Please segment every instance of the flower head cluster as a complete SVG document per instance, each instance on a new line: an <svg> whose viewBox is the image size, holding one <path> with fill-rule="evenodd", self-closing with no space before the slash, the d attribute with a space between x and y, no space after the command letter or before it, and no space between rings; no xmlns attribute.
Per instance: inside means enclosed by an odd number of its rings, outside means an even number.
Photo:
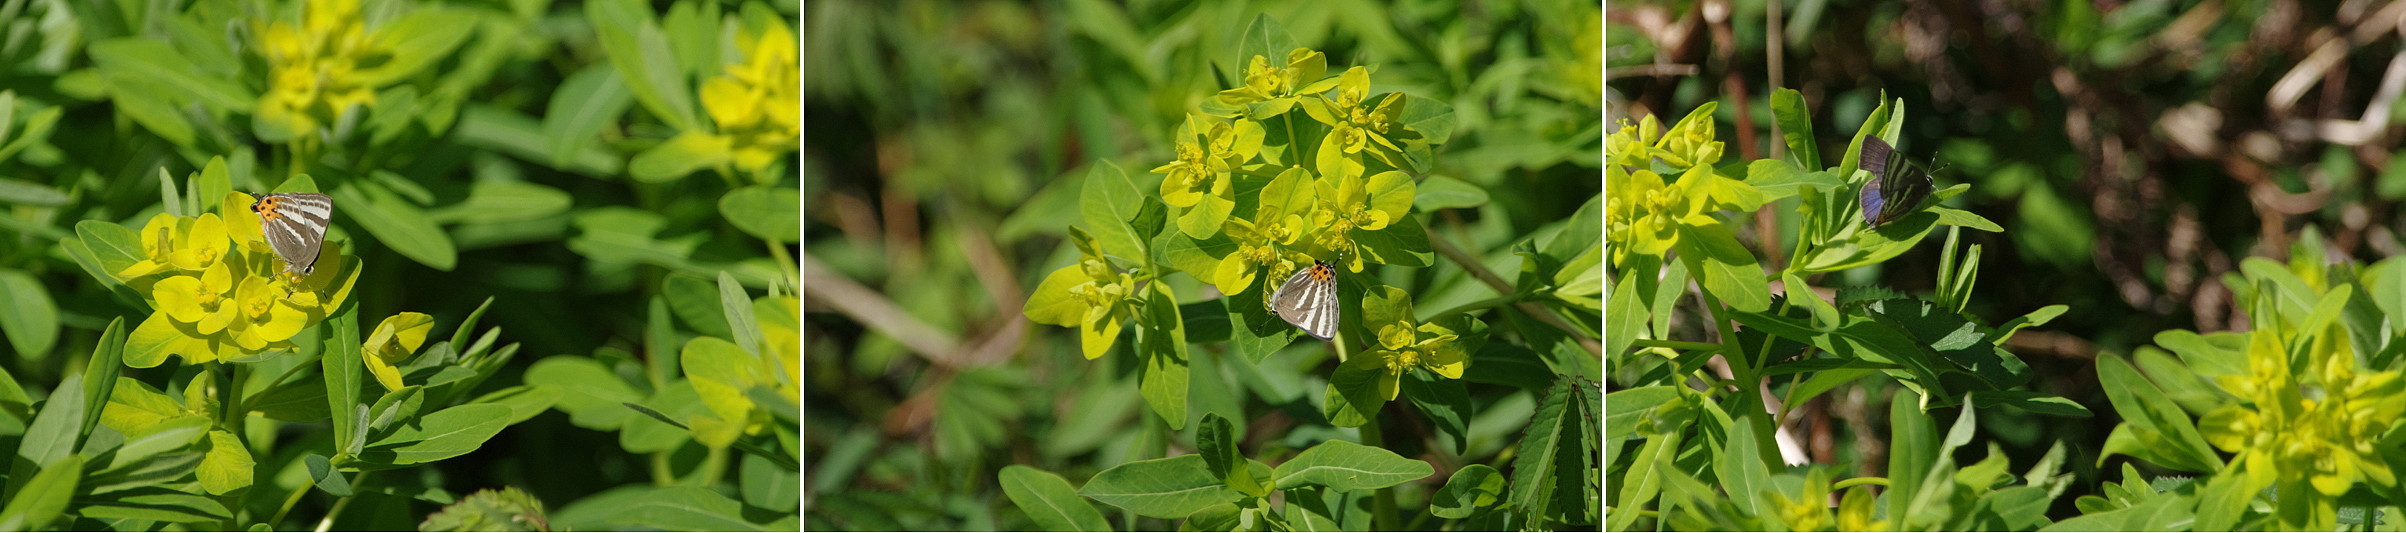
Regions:
<svg viewBox="0 0 2406 533"><path fill-rule="evenodd" d="M357 0L310 0L304 4L302 22L297 26L288 21L256 21L261 50L269 70L268 88L259 101L255 119L269 130L291 134L310 133L333 123L352 109L375 105L374 83L362 72L387 59L390 54L364 26Z"/></svg>
<svg viewBox="0 0 2406 533"><path fill-rule="evenodd" d="M163 213L152 218L139 233L145 257L115 274L149 299L155 311L130 334L125 361L133 367L155 367L171 355L183 355L188 362L243 361L272 350L290 349L294 335L323 319L346 298L356 269L336 287L343 260L336 246L322 246L315 273L305 277L279 275L284 270L259 230L259 219L246 208L255 200L247 194L229 193L220 212L185 218Z"/></svg>
<svg viewBox="0 0 2406 533"><path fill-rule="evenodd" d="M2370 372L2359 369L2345 325L2333 324L2302 332L2274 317L2261 317L2262 328L2249 334L2246 373L2218 376L2214 383L2240 400L2211 411L2200 420L2199 429L2207 442L2220 449L2238 454L2251 483L2257 486L2283 485L2283 494L2331 501L2361 482L2392 487L2398 480L2377 444L2406 409L2406 381L2397 370Z"/></svg>
<svg viewBox="0 0 2406 533"><path fill-rule="evenodd" d="M744 46L744 61L725 65L723 74L705 81L699 90L700 102L718 126L717 134L728 142L737 168L748 171L758 170L794 148L799 135L799 58L792 34L780 23L771 23L756 36L742 34L737 41Z"/></svg>

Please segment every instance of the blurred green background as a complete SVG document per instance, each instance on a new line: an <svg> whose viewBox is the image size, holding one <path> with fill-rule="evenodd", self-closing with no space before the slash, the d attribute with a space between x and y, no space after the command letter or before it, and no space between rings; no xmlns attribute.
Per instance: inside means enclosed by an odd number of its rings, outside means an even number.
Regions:
<svg viewBox="0 0 2406 533"><path fill-rule="evenodd" d="M1332 69L1376 64L1373 92L1399 91L1448 101L1458 114L1458 133L1438 154L1435 173L1481 186L1491 197L1483 208L1442 211L1429 223L1500 273L1519 270L1512 242L1559 221L1600 192L1602 19L1596 5L1572 1L1224 2L1059 0L1038 2L814 1L804 7L804 230L804 372L805 526L829 529L1015 529L1033 527L996 488L995 473L1006 464L1031 464L1077 480L1130 459L1143 421L1133 368L1112 355L1091 362L1080 356L1074 330L1029 324L1020 305L1044 274L1077 256L1063 235L1078 219L1077 192L1088 167L1107 160L1135 174L1171 159L1170 135L1185 113L1237 79L1236 45L1245 24L1261 13L1278 19L1301 45L1326 52ZM1331 429L1296 421L1285 408L1243 393L1257 381L1203 371L1194 401L1257 413L1249 433L1309 445L1332 437ZM1416 306L1439 309L1493 296L1456 269L1440 273ZM1282 379L1321 379L1335 363L1301 342L1280 355ZM1527 422L1525 402L1517 416L1494 419L1509 428Z"/></svg>
<svg viewBox="0 0 2406 533"><path fill-rule="evenodd" d="M2040 373L2032 387L2081 402L2102 416L2074 422L2003 410L1981 411L1980 429L2026 466L2058 439L2072 444L2085 487L2127 458L2098 465L2097 451L2115 422L2092 365L2099 353L2128 353L2168 328L2209 332L2248 328L2221 280L2249 255L2286 260L2292 244L2317 234L2333 256L2369 261L2405 252L2397 206L2406 196L2406 168L2390 165L2401 152L2398 99L2406 86L2406 2L2086 1L1914 2L1737 0L1698 2L1615 2L1607 15L1607 84L1613 118L1659 115L1667 124L1707 101L1721 101L1716 117L1730 153L1749 159L1775 156L1767 96L1774 87L1799 90L1810 107L1819 145L1841 147L1883 95L1903 99L1908 111L1901 148L1918 160L1936 156L1938 186L1969 182L1973 189L1949 203L1995 220L2005 233L1965 232L1965 241L1986 248L1969 314L1997 321L2053 304L2069 304L2068 314L2014 337L2008 347ZM1841 394L1806 408L1807 451L1818 464L1876 464L1885 432L1876 384L1870 394ZM1812 281L1819 288L1877 285L1925 295L1933 288L1940 248L1925 246L1875 269ZM1794 244L1795 204L1792 200L1765 208L1740 231L1769 263ZM2072 498L2060 498L2056 515L2066 514Z"/></svg>

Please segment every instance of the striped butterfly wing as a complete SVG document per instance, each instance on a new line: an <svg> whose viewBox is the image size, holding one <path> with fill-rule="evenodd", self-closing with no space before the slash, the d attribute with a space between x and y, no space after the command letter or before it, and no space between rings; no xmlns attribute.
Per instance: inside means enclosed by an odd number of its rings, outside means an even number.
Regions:
<svg viewBox="0 0 2406 533"><path fill-rule="evenodd" d="M1325 340L1332 338L1338 322L1338 310L1336 288L1332 271L1324 264L1316 264L1312 267L1297 271L1272 295L1271 304L1273 311L1286 321L1318 339Z"/></svg>
<svg viewBox="0 0 2406 533"><path fill-rule="evenodd" d="M1859 168L1873 177L1859 191L1859 204L1866 223L1875 227L1895 220L1909 213L1921 200L1932 192L1934 185L1929 176L1880 138L1866 136L1859 152Z"/></svg>
<svg viewBox="0 0 2406 533"><path fill-rule="evenodd" d="M287 271L309 274L318 257L331 215L332 201L328 195L315 193L266 193L252 208L261 217L263 234L273 250L288 266Z"/></svg>

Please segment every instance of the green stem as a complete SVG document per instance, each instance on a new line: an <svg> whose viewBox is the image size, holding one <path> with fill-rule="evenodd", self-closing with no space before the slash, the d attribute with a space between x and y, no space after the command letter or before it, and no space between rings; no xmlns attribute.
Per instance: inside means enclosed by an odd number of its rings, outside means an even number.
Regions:
<svg viewBox="0 0 2406 533"><path fill-rule="evenodd" d="M355 498L347 496L338 499L314 530L319 533L324 533L330 531L332 524ZM364 487L363 483L367 472L358 472L353 475L350 484L354 489L355 495L363 491Z"/></svg>
<svg viewBox="0 0 2406 533"><path fill-rule="evenodd" d="M1281 115L1282 123L1288 134L1288 148L1291 154L1290 167L1300 167L1304 165L1304 158L1300 147L1302 143L1297 137L1293 123L1293 113L1286 113Z"/></svg>
<svg viewBox="0 0 2406 533"><path fill-rule="evenodd" d="M1760 358L1724 357L1738 386L1739 397L1733 414L1744 418L1755 427L1757 437L1756 442L1761 457L1776 461L1781 455L1773 438L1776 429L1764 404L1759 369L1752 362ZM1704 311L1710 315L1710 321L1723 337L1724 354L1747 354L1735 331L1733 324L1725 318L1728 314L1727 307L1709 292L1701 293L1706 302Z"/></svg>
<svg viewBox="0 0 2406 533"><path fill-rule="evenodd" d="M310 489L314 487L314 483L303 483L295 488L282 503L278 510L266 524L272 527L278 527L297 503Z"/></svg>
<svg viewBox="0 0 2406 533"><path fill-rule="evenodd" d="M1635 339L1632 346L1647 347L1663 347L1678 350L1718 350L1727 348L1727 345L1685 341L1677 341L1646 339Z"/></svg>
<svg viewBox="0 0 2406 533"><path fill-rule="evenodd" d="M1395 531L1396 499L1392 486L1375 489L1373 496L1373 529L1381 531ZM1378 448L1384 448L1382 431L1378 413L1374 413L1367 417L1367 421L1359 428L1362 445Z"/></svg>
<svg viewBox="0 0 2406 533"><path fill-rule="evenodd" d="M797 269L798 262L786 251L785 246L781 241L774 239L767 239L766 243L775 262L786 277L788 282L798 292L800 285L800 275Z"/></svg>
<svg viewBox="0 0 2406 533"><path fill-rule="evenodd" d="M1435 322L1440 319L1459 314L1466 314L1473 311L1508 306L1515 302L1515 298L1507 295L1468 303L1444 310L1429 316L1429 322Z"/></svg>

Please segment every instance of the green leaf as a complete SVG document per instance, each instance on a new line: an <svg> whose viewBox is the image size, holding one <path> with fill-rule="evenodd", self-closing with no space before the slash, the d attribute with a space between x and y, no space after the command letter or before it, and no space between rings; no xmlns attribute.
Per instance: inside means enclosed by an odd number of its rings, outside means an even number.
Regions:
<svg viewBox="0 0 2406 533"><path fill-rule="evenodd" d="M732 329L730 333L736 345L743 348L746 353L757 356L761 353L762 334L756 318L752 312L752 301L748 294L730 273L722 271L718 277L718 288L723 315Z"/></svg>
<svg viewBox="0 0 2406 533"><path fill-rule="evenodd" d="M776 243L797 243L800 238L800 191L794 188L757 186L734 190L722 197L718 203L719 211L732 225L752 236Z"/></svg>
<svg viewBox="0 0 2406 533"><path fill-rule="evenodd" d="M1212 475L1204 459L1196 454L1126 463L1099 472L1079 490L1079 494L1148 517L1171 519L1184 518L1205 507L1237 501L1244 496Z"/></svg>
<svg viewBox="0 0 2406 533"><path fill-rule="evenodd" d="M87 361L84 379L84 390L88 392L79 435L89 435L101 421L123 369L123 355L127 333L123 317L111 319L96 347L91 359Z"/></svg>
<svg viewBox="0 0 2406 533"><path fill-rule="evenodd" d="M999 472L999 482L1007 496L1042 529L1048 531L1110 531L1110 527L1099 511L1086 502L1066 480L1055 474L1024 465L1009 465Z"/></svg>
<svg viewBox="0 0 2406 533"><path fill-rule="evenodd" d="M361 383L360 378L365 368L360 353L361 341L356 314L357 300L353 299L341 307L327 320L332 332L326 342L326 350L321 359L321 371L324 379L337 449L336 458L349 457L359 449L356 445L365 443L364 406L359 401Z"/></svg>
<svg viewBox="0 0 2406 533"><path fill-rule="evenodd" d="M1241 75L1253 56L1264 56L1274 66L1284 67L1289 51L1300 47L1289 31L1275 18L1265 13L1256 15L1248 23L1239 41L1238 53L1232 66L1224 70ZM1299 80L1306 85L1320 80Z"/></svg>
<svg viewBox="0 0 2406 533"><path fill-rule="evenodd" d="M1236 531L1241 528L1242 514L1244 510L1233 503L1223 503L1204 508L1188 516L1180 525L1179 531Z"/></svg>
<svg viewBox="0 0 2406 533"><path fill-rule="evenodd" d="M0 335L6 336L19 357L38 360L48 353L57 339L59 327L58 311L49 294L40 282L27 273L12 269L0 269Z"/></svg>
<svg viewBox="0 0 2406 533"><path fill-rule="evenodd" d="M1555 456L1571 450L1564 450L1564 432L1568 429L1565 417L1573 398L1573 389L1578 386L1569 377L1560 377L1545 393L1519 444L1512 468L1510 502L1531 518L1549 517L1560 510L1554 508L1557 476L1578 475L1570 472L1557 472Z"/></svg>
<svg viewBox="0 0 2406 533"><path fill-rule="evenodd" d="M357 83L371 87L386 85L410 75L448 55L464 41L480 23L473 11L461 9L421 8L386 23L371 35L377 49L393 51L384 61L356 72Z"/></svg>
<svg viewBox="0 0 2406 533"><path fill-rule="evenodd" d="M1452 444L1449 451L1459 454L1464 452L1468 439L1467 419L1472 413L1472 404L1465 385L1460 379L1447 379L1424 369L1414 369L1404 375L1401 383L1402 393L1419 411L1428 417L1430 423L1438 433L1451 438L1438 441Z"/></svg>
<svg viewBox="0 0 2406 533"><path fill-rule="evenodd" d="M1205 415L1196 435L1196 446L1200 455L1204 457L1213 475L1222 479L1231 487L1254 497L1267 497L1269 487L1263 486L1248 467L1248 462L1238 447L1238 437L1232 423L1218 413L1210 413Z"/></svg>
<svg viewBox="0 0 2406 533"><path fill-rule="evenodd" d="M1424 461L1405 458L1385 449L1338 440L1330 440L1306 450L1273 470L1274 486L1284 489L1309 485L1323 486L1340 491L1378 489L1424 478L1434 473L1433 467Z"/></svg>
<svg viewBox="0 0 2406 533"><path fill-rule="evenodd" d="M81 379L70 379L64 381L45 401L30 425L26 427L10 466L7 493L21 497L19 493L44 465L49 465L69 456L81 439L77 429L84 419L85 395Z"/></svg>
<svg viewBox="0 0 2406 533"><path fill-rule="evenodd" d="M585 4L585 12L596 37L637 101L657 117L679 131L692 132L702 127L692 106L692 93L674 56L675 52L664 32L654 24L651 6L632 0L606 0Z"/></svg>
<svg viewBox="0 0 2406 533"><path fill-rule="evenodd" d="M1773 114L1787 147L1802 169L1823 169L1814 140L1810 112L1801 93L1793 89L1782 88L1774 91L1771 100Z"/></svg>
<svg viewBox="0 0 2406 533"><path fill-rule="evenodd" d="M561 391L561 397L552 407L570 415L570 422L579 427L602 431L616 430L637 414L621 404L641 401L642 396L634 387L591 358L575 355L560 355L542 359L534 363L526 372L525 382L530 385L554 387Z"/></svg>
<svg viewBox="0 0 2406 533"><path fill-rule="evenodd" d="M2224 467L2220 457L2203 438L2188 415L2168 396L2121 357L2109 355L2096 360L2099 382L2118 384L2104 389L2115 411L2124 417L2124 422L2113 430L2103 450L2105 454L2121 453L2167 467L2193 472L2216 472Z"/></svg>
<svg viewBox="0 0 2406 533"><path fill-rule="evenodd" d="M333 194L340 209L347 214L346 218L356 222L372 236L400 254L426 266L448 272L457 265L457 253L448 235L422 214L418 208L372 180L353 180L336 189Z"/></svg>
<svg viewBox="0 0 2406 533"><path fill-rule="evenodd" d="M361 452L361 459L377 465L407 465L446 459L474 451L507 425L511 411L508 407L486 404L470 404L456 406L429 414L376 442Z"/></svg>
<svg viewBox="0 0 2406 533"><path fill-rule="evenodd" d="M592 65L568 77L553 94L548 102L543 121L543 132L549 146L550 164L554 167L565 167L584 148L597 143L600 132L624 115L633 102L633 95L620 77L616 68L609 65Z"/></svg>
<svg viewBox="0 0 2406 533"><path fill-rule="evenodd" d="M1762 437L1757 435L1752 424L1741 423L1730 429L1724 450L1714 463L1714 471L1719 482L1733 496L1730 500L1741 513L1762 514L1758 498L1750 497L1771 486L1771 473L1766 466L1766 461L1778 461L1777 457L1765 457L1760 453Z"/></svg>
<svg viewBox="0 0 2406 533"><path fill-rule="evenodd" d="M137 487L101 493L95 490L85 491L95 496L75 499L73 503L80 518L104 520L137 520L173 523L223 522L233 515L223 504L207 496L182 492L161 487Z"/></svg>
<svg viewBox="0 0 2406 533"><path fill-rule="evenodd" d="M1477 207L1488 204L1489 195L1483 188L1461 180L1445 176L1430 176L1419 183L1413 206L1416 210L1423 212L1433 212L1440 209Z"/></svg>
<svg viewBox="0 0 2406 533"><path fill-rule="evenodd" d="M638 181L648 183L662 183L677 180L702 169L720 166L732 161L733 153L732 137L723 136L689 130L639 153L628 162L627 172Z"/></svg>
<svg viewBox="0 0 2406 533"><path fill-rule="evenodd" d="M196 101L216 109L242 113L250 112L258 98L230 77L202 72L172 44L164 40L138 37L128 37L92 43L89 50L94 62L104 76L116 84L134 80L174 89L160 95L179 101Z"/></svg>
<svg viewBox="0 0 2406 533"><path fill-rule="evenodd" d="M626 529L651 529L673 531L769 531L773 529L746 520L741 503L709 489L697 487L669 487L656 489L610 515L610 522ZM781 525L793 517L789 517L775 524L777 529L789 530L798 529L798 525L790 527Z"/></svg>
<svg viewBox="0 0 2406 533"><path fill-rule="evenodd" d="M40 468L38 474L28 472L31 479L18 489L9 492L10 497L5 507L0 509L0 530L13 531L30 531L44 529L61 518L80 481L84 462L80 455L67 455Z"/></svg>
<svg viewBox="0 0 2406 533"><path fill-rule="evenodd" d="M457 125L451 128L451 138L463 146L482 148L536 162L549 162L551 145L542 125L535 119L508 108L472 103L459 110ZM582 147L567 164L552 166L556 169L596 178L617 179L625 162L623 156L594 143Z"/></svg>
<svg viewBox="0 0 2406 533"><path fill-rule="evenodd" d="M1383 389L1386 367L1380 357L1365 356L1353 358L1341 363L1327 385L1322 413L1331 425L1339 427L1360 427L1381 410L1389 399Z"/></svg>
<svg viewBox="0 0 2406 533"><path fill-rule="evenodd" d="M0 178L0 203L10 203L40 207L53 207L66 204L72 200L69 196L51 187L21 180Z"/></svg>
<svg viewBox="0 0 2406 533"><path fill-rule="evenodd" d="M1453 473L1445 485L1431 497L1430 513L1441 518L1456 519L1467 518L1480 509L1492 507L1504 494L1505 478L1493 467L1482 464L1470 464Z"/></svg>
<svg viewBox="0 0 2406 533"><path fill-rule="evenodd" d="M101 278L104 282L113 283L117 281L115 274L147 258L147 253L143 251L138 231L115 223L95 220L85 220L76 223L76 233L93 255L108 277Z"/></svg>
<svg viewBox="0 0 2406 533"><path fill-rule="evenodd" d="M470 184L467 198L455 204L428 209L425 214L428 220L440 224L499 224L532 221L553 217L569 211L573 201L567 193L552 187L532 182L499 180L480 180Z"/></svg>
<svg viewBox="0 0 2406 533"><path fill-rule="evenodd" d="M208 433L209 445L203 459L195 473L202 488L212 495L223 495L252 485L255 462L242 442L231 433L223 430L213 430Z"/></svg>
<svg viewBox="0 0 2406 533"><path fill-rule="evenodd" d="M1148 284L1150 295L1141 307L1143 326L1138 329L1140 353L1145 364L1140 389L1145 402L1174 429L1183 429L1187 421L1188 403L1189 360L1184 332L1174 295L1166 284L1154 282Z"/></svg>
<svg viewBox="0 0 2406 533"><path fill-rule="evenodd" d="M325 456L314 453L309 453L304 458L304 463L317 488L337 497L348 497L352 495L353 491L342 471L335 469Z"/></svg>
<svg viewBox="0 0 2406 533"><path fill-rule="evenodd" d="M1084 227L1093 233L1096 243L1104 254L1131 260L1143 258L1146 254L1146 236L1140 236L1128 225L1138 212L1142 196L1124 171L1108 161L1103 161L1090 169L1081 188L1080 209L1084 222Z"/></svg>
<svg viewBox="0 0 2406 533"><path fill-rule="evenodd" d="M1351 234L1355 239L1365 260L1375 263L1411 267L1424 267L1432 264L1433 256L1426 231L1420 222L1418 215L1403 216L1383 229L1375 231L1354 230Z"/></svg>
<svg viewBox="0 0 2406 533"><path fill-rule="evenodd" d="M1753 253L1746 249L1724 225L1714 222L1709 224L1679 226L1680 241L1674 247L1682 258L1698 276L1698 283L1729 306L1742 311L1761 312L1769 308L1768 283ZM1570 255L1557 256L1568 260ZM1563 233L1571 233L1567 226Z"/></svg>
<svg viewBox="0 0 2406 533"><path fill-rule="evenodd" d="M1178 217L1178 225L1182 234L1195 239L1208 239L1218 234L1235 206L1235 202L1213 194L1204 194L1196 204L1188 208Z"/></svg>

